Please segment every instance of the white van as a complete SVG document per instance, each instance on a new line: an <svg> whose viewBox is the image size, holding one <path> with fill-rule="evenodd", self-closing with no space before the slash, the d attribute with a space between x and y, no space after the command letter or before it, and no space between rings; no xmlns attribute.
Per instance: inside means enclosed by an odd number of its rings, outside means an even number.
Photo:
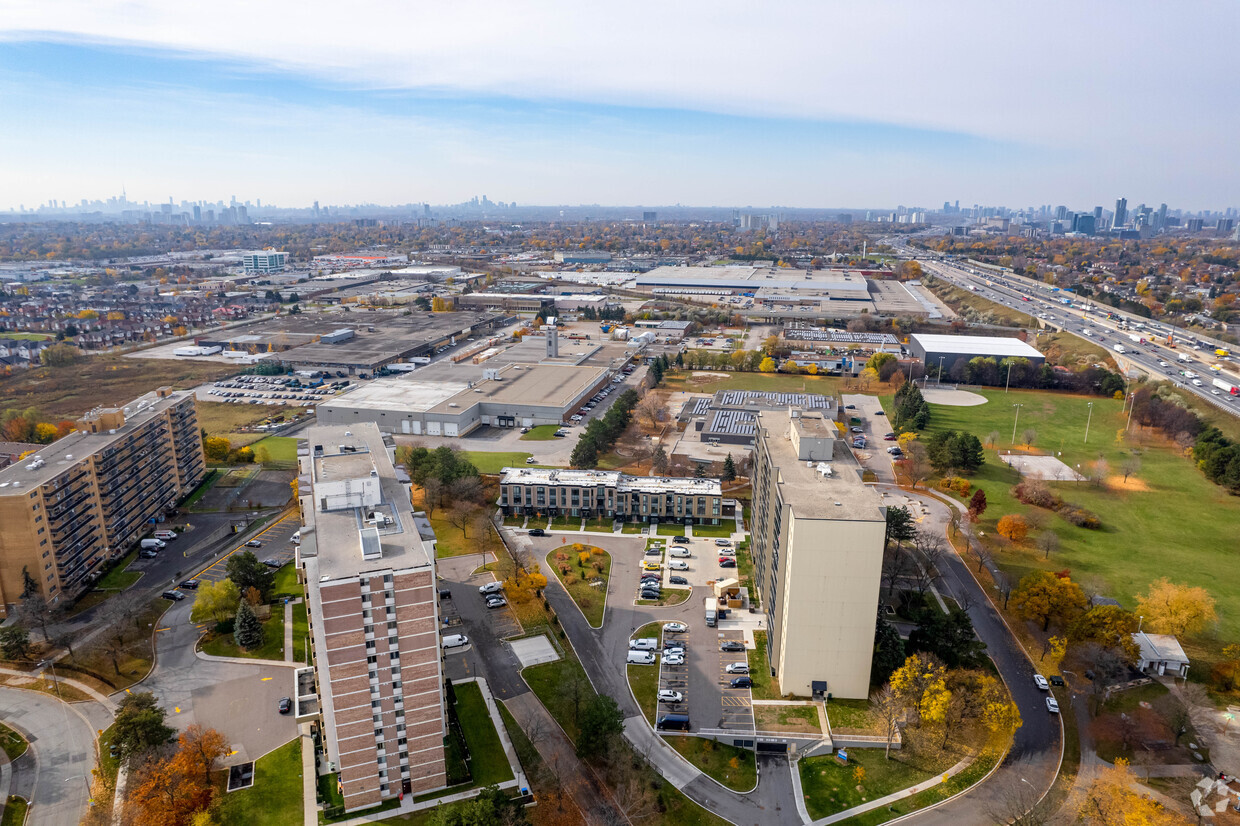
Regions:
<svg viewBox="0 0 1240 826"><path fill-rule="evenodd" d="M464 646L468 644L469 640L467 636L462 634L457 634L453 635L448 635L442 638L442 648L447 649Z"/></svg>
<svg viewBox="0 0 1240 826"><path fill-rule="evenodd" d="M158 539L149 538L147 539L142 539L140 545L141 549L160 550L164 549L166 546L164 542Z"/></svg>
<svg viewBox="0 0 1240 826"><path fill-rule="evenodd" d="M300 530L292 535L291 539L291 543L295 545L299 545L301 540L301 534Z"/></svg>
<svg viewBox="0 0 1240 826"><path fill-rule="evenodd" d="M657 638L641 638L630 640L629 647L631 651L654 651L658 646L658 642Z"/></svg>
<svg viewBox="0 0 1240 826"><path fill-rule="evenodd" d="M656 656L653 651L635 650L630 650L627 654L627 664L650 665L655 663Z"/></svg>

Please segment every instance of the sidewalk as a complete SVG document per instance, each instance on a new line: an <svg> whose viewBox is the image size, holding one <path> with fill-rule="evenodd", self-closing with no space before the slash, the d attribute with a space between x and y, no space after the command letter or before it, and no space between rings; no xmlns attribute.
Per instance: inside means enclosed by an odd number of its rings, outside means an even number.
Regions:
<svg viewBox="0 0 1240 826"><path fill-rule="evenodd" d="M844 821L861 814L878 808L887 806L899 800L906 798L944 782L949 778L957 774L970 765L973 759L961 760L941 775L910 787L837 813L812 821L812 826L823 826ZM799 775L795 781L799 787Z"/></svg>

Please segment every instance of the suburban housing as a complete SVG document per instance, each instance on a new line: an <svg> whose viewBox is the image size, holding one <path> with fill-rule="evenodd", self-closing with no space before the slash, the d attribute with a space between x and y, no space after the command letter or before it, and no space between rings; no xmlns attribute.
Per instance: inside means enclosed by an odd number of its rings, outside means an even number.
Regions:
<svg viewBox="0 0 1240 826"><path fill-rule="evenodd" d="M649 477L632 476L615 471L520 468L505 468L501 471L499 505L505 515L533 515L537 514L611 518L620 520L649 522L672 521L686 523L719 524L721 518L733 518L734 504L725 508L720 481L716 479Z"/></svg>
<svg viewBox="0 0 1240 826"><path fill-rule="evenodd" d="M835 423L820 414L786 410L757 412L757 439L753 454L753 550L757 590L766 604L769 628L768 658L783 693L810 696L815 693L858 699L868 695L886 523L880 495L862 483L858 466L839 440Z"/></svg>
<svg viewBox="0 0 1240 826"><path fill-rule="evenodd" d="M443 739L446 732L434 567L434 536L424 516L412 511L408 488L397 480L388 446L374 424L365 423L350 427L316 426L305 431L299 442L299 500L302 522L298 559L305 572L314 661L321 698L322 728L327 758L338 768L346 812L370 807L403 794L416 794L444 787L447 781Z"/></svg>

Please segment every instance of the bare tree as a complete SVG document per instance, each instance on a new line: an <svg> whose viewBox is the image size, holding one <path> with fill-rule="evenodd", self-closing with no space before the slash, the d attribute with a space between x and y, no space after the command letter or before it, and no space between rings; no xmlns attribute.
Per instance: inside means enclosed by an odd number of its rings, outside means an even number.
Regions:
<svg viewBox="0 0 1240 826"><path fill-rule="evenodd" d="M467 530L475 523L478 509L477 505L467 501L459 500L453 503L449 509L447 517L449 523L460 530L463 538L468 538Z"/></svg>
<svg viewBox="0 0 1240 826"><path fill-rule="evenodd" d="M1169 693L1158 699L1155 703L1155 707L1173 733L1177 747L1180 740L1188 731L1192 723L1192 716L1193 708L1186 693L1178 685L1172 687Z"/></svg>
<svg viewBox="0 0 1240 826"><path fill-rule="evenodd" d="M886 741L885 757L890 760L890 747L906 714L906 707L904 702L888 683L872 694L870 700L870 705L872 710L882 723L883 735Z"/></svg>
<svg viewBox="0 0 1240 826"><path fill-rule="evenodd" d="M1046 530L1039 534L1036 540L1036 545L1039 549L1044 551L1044 558L1048 559L1051 553L1058 550L1060 545L1060 541L1058 535L1052 530Z"/></svg>
<svg viewBox="0 0 1240 826"><path fill-rule="evenodd" d="M1030 428L1028 428L1021 431L1021 441L1027 448L1032 446L1037 437L1037 430Z"/></svg>
<svg viewBox="0 0 1240 826"><path fill-rule="evenodd" d="M993 430L986 436L986 442L989 447L996 448L1001 437L1000 432Z"/></svg>
<svg viewBox="0 0 1240 826"><path fill-rule="evenodd" d="M915 549L932 572L937 574L939 566L946 551L946 542L943 535L934 530L918 529L913 541Z"/></svg>
<svg viewBox="0 0 1240 826"><path fill-rule="evenodd" d="M1122 461L1121 470L1123 474L1124 481L1126 482L1130 475L1138 473L1141 468L1141 460L1139 456L1135 454L1131 454Z"/></svg>
<svg viewBox="0 0 1240 826"><path fill-rule="evenodd" d="M881 573L881 577L886 586L888 597L893 593L898 580L909 570L910 559L906 551L897 545L889 547L884 553Z"/></svg>
<svg viewBox="0 0 1240 826"><path fill-rule="evenodd" d="M916 488L919 483L930 477L934 467L930 463L926 446L918 441L911 441L903 461L904 468L912 487Z"/></svg>
<svg viewBox="0 0 1240 826"><path fill-rule="evenodd" d="M979 542L972 542L970 549L971 552L977 560L979 573L993 562L993 556L989 549L983 544Z"/></svg>
<svg viewBox="0 0 1240 826"><path fill-rule="evenodd" d="M438 508L443 489L443 485L437 477L428 477L422 486L423 492L423 508L429 518L433 515L434 511Z"/></svg>
<svg viewBox="0 0 1240 826"><path fill-rule="evenodd" d="M1104 458L1100 457L1097 460L1089 464L1088 468L1089 472L1088 477L1091 484L1096 487L1103 487L1109 473L1109 465Z"/></svg>
<svg viewBox="0 0 1240 826"><path fill-rule="evenodd" d="M1005 778L996 778L986 796L986 811L990 821L1011 826L1045 826L1050 823L1054 812L1054 806L1030 783L1013 773Z"/></svg>
<svg viewBox="0 0 1240 826"><path fill-rule="evenodd" d="M448 487L449 494L454 501L464 501L477 504L481 503L485 495L481 478L477 476L467 476L454 480Z"/></svg>
<svg viewBox="0 0 1240 826"><path fill-rule="evenodd" d="M49 642L48 627L52 620L52 609L46 599L39 593L35 592L23 598L17 607L18 621L28 627L37 627L44 641Z"/></svg>

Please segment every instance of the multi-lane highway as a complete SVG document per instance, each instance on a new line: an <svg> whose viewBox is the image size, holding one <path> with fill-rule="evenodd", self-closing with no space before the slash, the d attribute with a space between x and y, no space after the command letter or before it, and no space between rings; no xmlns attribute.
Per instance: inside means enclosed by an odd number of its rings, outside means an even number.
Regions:
<svg viewBox="0 0 1240 826"><path fill-rule="evenodd" d="M901 255L917 258L925 270L955 285L972 291L993 302L1030 314L1033 320L1043 326L1065 331L1103 347L1126 370L1137 370L1153 378L1170 381L1217 409L1240 416L1240 397L1212 386L1216 376L1240 384L1240 371L1233 356L1219 358L1214 351L1217 344L1172 327L1124 313L1065 292L1049 292L1046 285L1015 274L981 269L970 263L927 256L926 251L897 245ZM1063 304L1063 298L1071 298L1072 306ZM1200 344L1196 350L1192 345L1195 338ZM1214 365L1221 367L1221 371L1211 370ZM1131 335L1145 341L1133 341ZM1175 345L1169 347L1168 336Z"/></svg>

